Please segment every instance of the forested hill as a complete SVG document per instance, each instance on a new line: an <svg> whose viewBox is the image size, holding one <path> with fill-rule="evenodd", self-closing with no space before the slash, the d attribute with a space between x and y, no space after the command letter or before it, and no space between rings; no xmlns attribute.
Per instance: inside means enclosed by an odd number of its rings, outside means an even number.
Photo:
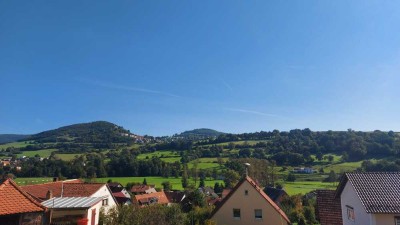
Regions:
<svg viewBox="0 0 400 225"><path fill-rule="evenodd" d="M174 137L178 137L193 140L197 140L210 138L217 137L222 134L224 134L225 133L221 132L211 129L205 128L199 128L201 129L196 129L188 131L183 132L177 135L174 135Z"/></svg>
<svg viewBox="0 0 400 225"><path fill-rule="evenodd" d="M30 135L13 134L0 134L0 144L6 143L13 142L28 138L29 136Z"/></svg>
<svg viewBox="0 0 400 225"><path fill-rule="evenodd" d="M130 132L122 127L109 122L103 121L95 121L97 122L84 123L76 124L62 127L52 130L42 132L31 136L25 139L27 141L35 141L41 143L61 142L80 143L123 143L133 139L127 135L131 134Z"/></svg>

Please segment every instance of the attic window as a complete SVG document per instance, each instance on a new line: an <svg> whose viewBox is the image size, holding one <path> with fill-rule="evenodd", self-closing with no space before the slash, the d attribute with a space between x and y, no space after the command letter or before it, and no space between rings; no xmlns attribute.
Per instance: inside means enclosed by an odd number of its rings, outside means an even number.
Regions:
<svg viewBox="0 0 400 225"><path fill-rule="evenodd" d="M233 212L233 218L236 219L240 219L241 216L240 209L235 209L234 207Z"/></svg>
<svg viewBox="0 0 400 225"><path fill-rule="evenodd" d="M355 220L354 208L350 206L346 205L347 211L347 216L348 220L352 221L356 221Z"/></svg>
<svg viewBox="0 0 400 225"><path fill-rule="evenodd" d="M262 209L256 209L254 210L255 214L255 219L260 220L262 219Z"/></svg>
<svg viewBox="0 0 400 225"><path fill-rule="evenodd" d="M102 206L107 206L108 204L108 198L104 199L102 201Z"/></svg>
<svg viewBox="0 0 400 225"><path fill-rule="evenodd" d="M244 192L247 197L248 194L248 190L244 190L246 191Z"/></svg>

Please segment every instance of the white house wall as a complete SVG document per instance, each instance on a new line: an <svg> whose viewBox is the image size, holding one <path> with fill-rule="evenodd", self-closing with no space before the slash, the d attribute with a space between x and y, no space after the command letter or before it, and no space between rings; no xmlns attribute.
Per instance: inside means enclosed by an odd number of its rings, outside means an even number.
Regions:
<svg viewBox="0 0 400 225"><path fill-rule="evenodd" d="M97 192L96 192L90 197L99 197L108 196L108 206L103 206L104 208L104 212L107 213L112 208L117 205L117 204L112 196L112 194L109 190L105 184L104 186L100 188Z"/></svg>
<svg viewBox="0 0 400 225"><path fill-rule="evenodd" d="M361 202L354 188L351 184L349 180L345 186L343 190L341 195L341 199L342 217L343 225L372 225L371 220L372 215L371 214L367 214L364 207ZM353 207L355 216L355 221L352 221L348 219L347 214L347 209L346 205ZM393 224L395 223L392 220Z"/></svg>

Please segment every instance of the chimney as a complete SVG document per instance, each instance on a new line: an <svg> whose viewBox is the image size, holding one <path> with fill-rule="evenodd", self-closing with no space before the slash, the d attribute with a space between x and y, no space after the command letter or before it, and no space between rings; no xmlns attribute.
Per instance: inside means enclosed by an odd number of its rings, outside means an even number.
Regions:
<svg viewBox="0 0 400 225"><path fill-rule="evenodd" d="M48 190L47 194L46 192L46 200L53 198L53 194L51 190Z"/></svg>

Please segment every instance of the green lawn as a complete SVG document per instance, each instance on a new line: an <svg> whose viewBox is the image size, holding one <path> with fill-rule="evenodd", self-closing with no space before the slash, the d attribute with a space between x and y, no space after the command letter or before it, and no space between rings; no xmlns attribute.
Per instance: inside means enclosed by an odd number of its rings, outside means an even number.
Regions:
<svg viewBox="0 0 400 225"><path fill-rule="evenodd" d="M198 162L198 169L207 169L220 168L219 164L217 162L217 158L198 158L200 159L193 160L187 164L189 168L193 168L195 162ZM228 160L228 158L222 158L224 162Z"/></svg>
<svg viewBox="0 0 400 225"><path fill-rule="evenodd" d="M165 150L167 151L158 151L150 153L143 153L137 156L139 157L136 158L141 159L150 159L153 157L157 157L166 162L170 162L170 163L178 161L182 160L179 154L179 153L171 151Z"/></svg>
<svg viewBox="0 0 400 225"><path fill-rule="evenodd" d="M9 147L13 147L18 148L24 147L30 144L28 142L24 143L26 142L11 142L13 143L0 144L0 149L4 149L4 150Z"/></svg>
<svg viewBox="0 0 400 225"><path fill-rule="evenodd" d="M24 186L22 185L38 184L50 182L54 181L53 180L53 178L44 177L41 177L37 178L16 178L14 181L19 185Z"/></svg>
<svg viewBox="0 0 400 225"><path fill-rule="evenodd" d="M61 153L63 154L57 153L56 156L62 160L67 161L69 161L75 158L75 156L79 156L83 154L76 154L78 153L73 154L69 154Z"/></svg>
<svg viewBox="0 0 400 225"><path fill-rule="evenodd" d="M300 194L304 194L317 189L336 189L336 187L337 183L331 183L317 182L301 181L298 181L294 182L284 182L283 185L286 192L290 195Z"/></svg>
<svg viewBox="0 0 400 225"><path fill-rule="evenodd" d="M110 179L114 182L118 182L122 184L124 186L129 182L137 182L142 183L144 179L145 178L148 184L155 184L157 189L158 188L162 188L162 185L161 185L164 181L168 181L172 184L172 188L178 190L183 190L183 188L181 182L181 178L176 178L172 177L168 178L160 177L108 177L106 178L96 178L95 181L98 182L106 182ZM215 182L219 182L221 183L224 181L218 180L206 180L204 185L214 187ZM191 178L189 181L194 184L194 182ZM196 184L199 185L199 179Z"/></svg>
<svg viewBox="0 0 400 225"><path fill-rule="evenodd" d="M33 157L37 154L41 156L39 157L43 157L46 158L50 156L51 152L56 151L58 150L56 149L42 149L44 150L29 151L25 151L19 154L16 154L20 157L22 156Z"/></svg>

